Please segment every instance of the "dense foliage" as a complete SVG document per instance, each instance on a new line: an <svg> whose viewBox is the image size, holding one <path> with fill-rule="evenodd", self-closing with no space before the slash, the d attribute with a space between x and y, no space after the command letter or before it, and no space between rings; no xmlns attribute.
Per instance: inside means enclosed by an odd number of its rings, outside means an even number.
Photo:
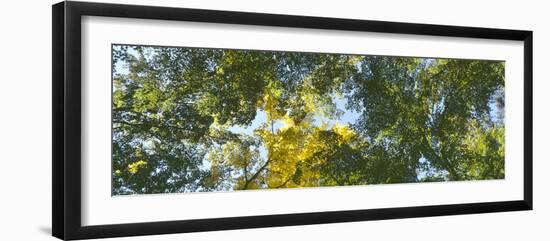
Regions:
<svg viewBox="0 0 550 241"><path fill-rule="evenodd" d="M115 45L113 49L113 128L112 157L113 195L276 188L466 180L500 179L504 177L504 63L499 61L442 59L285 52L154 47Z"/></svg>

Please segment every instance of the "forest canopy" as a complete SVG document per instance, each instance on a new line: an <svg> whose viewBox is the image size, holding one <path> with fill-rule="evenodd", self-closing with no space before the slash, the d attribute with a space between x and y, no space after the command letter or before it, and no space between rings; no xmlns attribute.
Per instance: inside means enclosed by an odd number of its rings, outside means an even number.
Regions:
<svg viewBox="0 0 550 241"><path fill-rule="evenodd" d="M286 188L472 180L504 179L504 61L498 61L292 52L122 45L112 45L112 195L223 191Z"/></svg>

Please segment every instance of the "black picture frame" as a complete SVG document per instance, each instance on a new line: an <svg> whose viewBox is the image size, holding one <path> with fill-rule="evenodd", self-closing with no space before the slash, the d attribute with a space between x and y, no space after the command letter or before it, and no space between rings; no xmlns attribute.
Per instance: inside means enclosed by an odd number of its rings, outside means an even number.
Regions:
<svg viewBox="0 0 550 241"><path fill-rule="evenodd" d="M52 6L52 22L53 26L52 43L52 93L52 117L52 171L53 175L52 190L52 235L61 239L81 239L221 230L329 223L404 218L526 210L532 210L533 199L532 184L532 119L533 115L532 78L533 55L532 31L527 31L451 26L313 17L191 9L80 2L61 2ZM183 21L308 28L334 30L344 30L434 36L442 36L524 41L524 174L523 199L498 202L470 203L444 205L324 212L238 217L122 224L91 226L82 226L81 221L81 128L81 16L95 16Z"/></svg>

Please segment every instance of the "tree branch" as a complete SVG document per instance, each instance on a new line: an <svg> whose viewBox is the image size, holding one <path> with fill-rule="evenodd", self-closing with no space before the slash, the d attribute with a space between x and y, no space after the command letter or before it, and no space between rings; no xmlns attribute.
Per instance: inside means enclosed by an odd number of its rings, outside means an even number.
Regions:
<svg viewBox="0 0 550 241"><path fill-rule="evenodd" d="M270 159L268 159L258 170L253 176L246 181L245 180L245 184L243 188L244 189L248 189L249 184L255 179L259 176L259 175L268 165L270 161Z"/></svg>

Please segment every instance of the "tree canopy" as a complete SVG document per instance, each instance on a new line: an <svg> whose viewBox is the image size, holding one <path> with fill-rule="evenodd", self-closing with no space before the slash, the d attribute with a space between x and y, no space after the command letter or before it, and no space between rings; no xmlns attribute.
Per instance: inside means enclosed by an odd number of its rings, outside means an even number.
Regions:
<svg viewBox="0 0 550 241"><path fill-rule="evenodd" d="M307 187L443 181L504 179L504 61L425 58L243 50L113 45L112 159L113 195Z"/></svg>

